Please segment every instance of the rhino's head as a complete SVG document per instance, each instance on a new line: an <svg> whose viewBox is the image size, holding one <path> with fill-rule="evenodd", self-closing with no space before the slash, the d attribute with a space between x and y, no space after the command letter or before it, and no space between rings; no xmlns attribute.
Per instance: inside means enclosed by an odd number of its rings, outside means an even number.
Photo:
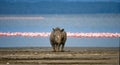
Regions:
<svg viewBox="0 0 120 65"><path fill-rule="evenodd" d="M64 30L65 29L56 28L54 29L53 27L54 34L54 38L56 43L60 44L62 41L62 37L63 39L62 33Z"/></svg>

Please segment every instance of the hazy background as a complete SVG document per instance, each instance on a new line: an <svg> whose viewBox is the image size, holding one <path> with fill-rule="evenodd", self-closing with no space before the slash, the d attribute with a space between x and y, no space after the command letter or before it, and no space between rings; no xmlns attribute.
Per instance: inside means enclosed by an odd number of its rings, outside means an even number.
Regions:
<svg viewBox="0 0 120 65"><path fill-rule="evenodd" d="M0 0L0 32L51 32L53 27L59 27L64 28L66 32L83 32L87 33L92 32L103 32L120 33L120 1L118 0ZM50 46L49 39L48 37L0 37L0 47L37 47ZM66 47L67 46L73 47L71 46L78 47L119 47L120 40L118 39L120 38L68 38L66 43ZM44 19L26 19L28 20L20 19L11 19L7 18L5 19L1 19L4 17L37 17L41 17Z"/></svg>

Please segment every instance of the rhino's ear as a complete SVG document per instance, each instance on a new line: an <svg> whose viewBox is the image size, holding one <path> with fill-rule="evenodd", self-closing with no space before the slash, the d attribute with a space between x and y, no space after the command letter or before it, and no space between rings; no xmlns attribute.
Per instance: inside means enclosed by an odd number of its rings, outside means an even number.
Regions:
<svg viewBox="0 0 120 65"><path fill-rule="evenodd" d="M52 27L53 31L55 31L54 27L53 29Z"/></svg>
<svg viewBox="0 0 120 65"><path fill-rule="evenodd" d="M61 29L61 32L65 31L63 30L65 29Z"/></svg>

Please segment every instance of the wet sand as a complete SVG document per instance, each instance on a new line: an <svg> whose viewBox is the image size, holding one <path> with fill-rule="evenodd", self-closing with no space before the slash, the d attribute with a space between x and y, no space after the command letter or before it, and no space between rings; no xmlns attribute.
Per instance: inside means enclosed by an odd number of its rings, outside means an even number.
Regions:
<svg viewBox="0 0 120 65"><path fill-rule="evenodd" d="M47 65L119 65L119 48L102 47L69 47L65 48L65 51L63 52L52 52L52 48L48 47L23 47L21 48L0 48L0 64L3 65L10 64L8 65L13 64L30 64L34 65L32 64Z"/></svg>

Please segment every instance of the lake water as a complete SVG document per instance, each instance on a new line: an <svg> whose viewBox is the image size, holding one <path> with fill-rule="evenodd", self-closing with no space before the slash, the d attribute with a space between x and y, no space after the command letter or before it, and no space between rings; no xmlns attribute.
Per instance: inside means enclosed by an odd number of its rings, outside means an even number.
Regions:
<svg viewBox="0 0 120 65"><path fill-rule="evenodd" d="M53 27L59 27L64 28L66 32L83 32L87 33L92 32L107 32L116 33L120 33L120 14L77 14L65 14L67 15L61 14L46 14L44 15L7 15L1 15L0 18L0 32L51 32ZM0 47L33 47L37 47L50 46L49 39L48 37L0 37ZM70 46L85 47L119 47L119 38L68 38L66 44L66 46ZM28 18L27 20L26 16L27 17L35 18L36 19L32 19ZM37 18L38 17L42 17L42 19ZM25 19L23 19L19 18L22 17ZM3 17L7 17L3 19L2 19ZM17 19L15 18L16 16L17 18ZM11 20L10 18L11 16Z"/></svg>

